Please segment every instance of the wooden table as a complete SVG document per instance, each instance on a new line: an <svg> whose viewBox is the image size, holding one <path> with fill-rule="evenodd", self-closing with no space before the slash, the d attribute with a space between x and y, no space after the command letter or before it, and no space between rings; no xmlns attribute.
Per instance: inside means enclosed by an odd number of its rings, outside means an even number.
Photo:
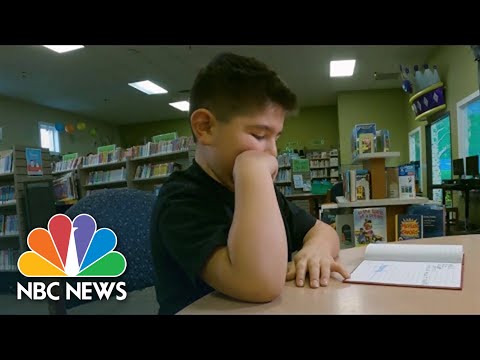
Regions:
<svg viewBox="0 0 480 360"><path fill-rule="evenodd" d="M285 197L289 200L308 200L309 202L309 210L312 215L318 219L319 219L319 208L321 204L321 203L325 202L327 195L325 194L300 193L299 193L298 194L294 194L286 195Z"/></svg>
<svg viewBox="0 0 480 360"><path fill-rule="evenodd" d="M480 314L480 283L479 279L480 269L480 235L461 235L408 241L408 243L443 244L463 244L465 257L463 290L434 289L356 284L343 283L339 274L333 274L328 286L315 289L309 288L307 280L305 287L301 288L295 286L294 282L287 282L282 295L270 303L260 304L255 304L238 301L214 292L198 300L177 314L183 315L194 314ZM339 260L351 271L362 261L365 247L358 247L340 251Z"/></svg>

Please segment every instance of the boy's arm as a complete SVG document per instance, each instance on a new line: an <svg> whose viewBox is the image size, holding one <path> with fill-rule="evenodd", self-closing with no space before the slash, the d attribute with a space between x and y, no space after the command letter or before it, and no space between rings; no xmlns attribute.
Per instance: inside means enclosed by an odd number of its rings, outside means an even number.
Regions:
<svg viewBox="0 0 480 360"><path fill-rule="evenodd" d="M228 236L228 245L216 249L208 260L202 272L202 277L204 281L217 290L225 294L241 300L256 302L270 301L280 295L284 285L288 259L288 248L284 224L278 204L272 178L276 175L278 167L276 158L263 153L248 151L237 156L234 171L235 195L235 209L232 223Z"/></svg>
<svg viewBox="0 0 480 360"><path fill-rule="evenodd" d="M291 280L295 278L297 286L304 286L305 278L307 272L309 273L310 287L327 286L331 271L339 272L345 278L350 277L349 273L342 264L336 261L339 251L339 240L337 232L329 225L321 221L317 220L315 224L306 234L303 240L303 245L300 251L294 257L294 261L289 268L287 275L287 280Z"/></svg>

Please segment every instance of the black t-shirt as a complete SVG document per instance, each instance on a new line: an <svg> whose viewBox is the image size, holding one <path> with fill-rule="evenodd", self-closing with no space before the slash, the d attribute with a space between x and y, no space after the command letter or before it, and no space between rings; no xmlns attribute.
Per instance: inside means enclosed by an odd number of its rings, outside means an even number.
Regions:
<svg viewBox="0 0 480 360"><path fill-rule="evenodd" d="M174 172L161 188L153 210L151 230L152 252L157 276L156 293L160 314L174 314L201 297L214 290L199 277L208 258L217 247L227 245L228 233L233 219L234 209L234 193L213 179L195 162L185 171ZM280 191L276 189L277 198L286 230L288 244L289 260L292 252L300 249L305 235L316 222L316 218L287 200Z"/></svg>

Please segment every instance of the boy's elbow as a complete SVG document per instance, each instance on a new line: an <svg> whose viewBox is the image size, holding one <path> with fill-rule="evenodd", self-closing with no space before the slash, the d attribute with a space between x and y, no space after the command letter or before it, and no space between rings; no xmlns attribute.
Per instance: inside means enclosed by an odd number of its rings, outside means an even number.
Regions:
<svg viewBox="0 0 480 360"><path fill-rule="evenodd" d="M284 280L280 283L276 281L274 282L264 282L255 284L256 291L252 292L248 295L249 301L253 302L264 303L270 302L274 300L280 296L283 290L284 284Z"/></svg>

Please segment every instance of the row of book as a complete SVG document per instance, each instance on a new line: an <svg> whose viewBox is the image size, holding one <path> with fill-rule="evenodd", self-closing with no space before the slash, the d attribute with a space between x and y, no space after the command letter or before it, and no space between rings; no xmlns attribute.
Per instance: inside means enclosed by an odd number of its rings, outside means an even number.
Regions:
<svg viewBox="0 0 480 360"><path fill-rule="evenodd" d="M6 186L0 186L0 204L1 204L15 200L15 187L12 185L8 185Z"/></svg>
<svg viewBox="0 0 480 360"><path fill-rule="evenodd" d="M289 195L293 194L293 187L290 185L286 185L288 186L278 186L279 191L284 195Z"/></svg>
<svg viewBox="0 0 480 360"><path fill-rule="evenodd" d="M87 181L86 185L91 185L110 182L125 181L127 173L125 167L122 168L110 170L105 170L95 171L89 172Z"/></svg>
<svg viewBox="0 0 480 360"><path fill-rule="evenodd" d="M307 157L307 158L311 160L330 159L331 162L333 158L338 157L338 149L332 149L329 151L316 151L316 150L308 152Z"/></svg>
<svg viewBox="0 0 480 360"><path fill-rule="evenodd" d="M91 154L87 156L82 157L82 164L84 167L115 162L124 161L126 160L125 150L119 147L114 150L106 152L102 152L95 154Z"/></svg>
<svg viewBox="0 0 480 360"><path fill-rule="evenodd" d="M1 215L0 213L0 236L9 235L14 235L18 234L18 218L16 214L10 215Z"/></svg>
<svg viewBox="0 0 480 360"><path fill-rule="evenodd" d="M395 241L445 236L445 207L441 205L431 204L416 204L408 206L405 214L400 214L396 217L395 228L395 239L387 239L387 216L386 207L356 208L352 209L340 208L335 204L323 204L321 212L321 220L336 229L340 239L341 248L346 248L367 245L371 243L384 243L388 241Z"/></svg>
<svg viewBox="0 0 480 360"><path fill-rule="evenodd" d="M389 130L383 129L377 130L376 123L367 123L365 124L357 124L352 128L351 143L352 157L355 157L361 154L379 152L386 152L390 151L390 135Z"/></svg>
<svg viewBox="0 0 480 360"><path fill-rule="evenodd" d="M11 173L13 168L13 150L6 150L0 152L0 174Z"/></svg>
<svg viewBox="0 0 480 360"><path fill-rule="evenodd" d="M64 160L52 163L52 171L55 172L65 171L77 169L83 162L83 157L80 156L74 159Z"/></svg>
<svg viewBox="0 0 480 360"><path fill-rule="evenodd" d="M166 163L157 163L153 164L151 163L137 166L135 174L135 179L144 179L152 177L162 176L166 176L170 175L173 171L177 169L181 170L181 165L177 163L173 162Z"/></svg>
<svg viewBox="0 0 480 360"><path fill-rule="evenodd" d="M291 160L290 154L279 154L277 158L278 162L278 166L281 167L290 167L291 165L291 163L290 158Z"/></svg>
<svg viewBox="0 0 480 360"><path fill-rule="evenodd" d="M310 160L310 168L323 168L338 167L338 157L334 157L334 158L321 159L316 159Z"/></svg>
<svg viewBox="0 0 480 360"><path fill-rule="evenodd" d="M0 272L3 271L16 271L18 270L17 265L18 260L20 256L20 250L18 249L9 248L7 249L0 250Z"/></svg>
<svg viewBox="0 0 480 360"><path fill-rule="evenodd" d="M66 173L66 174L57 178L53 179L53 187L55 195L56 200L59 201L64 200L62 201L68 200L79 199L78 193L76 181L77 181L75 175L72 173Z"/></svg>
<svg viewBox="0 0 480 360"><path fill-rule="evenodd" d="M415 166L411 164L406 164L396 167L387 167L385 170L386 174L385 178L388 198L412 199L416 197L416 183ZM343 173L343 190L345 199L349 201L366 200L370 200L372 197L371 175L367 169L351 169L353 170L348 170Z"/></svg>
<svg viewBox="0 0 480 360"><path fill-rule="evenodd" d="M132 158L135 158L149 156L165 153L175 152L180 151L187 151L194 145L193 136L183 136L172 140L165 140L157 142L148 142L147 144L138 146L133 146L131 149L131 154Z"/></svg>
<svg viewBox="0 0 480 360"><path fill-rule="evenodd" d="M291 170L289 169L279 169L278 172L276 179L276 182L280 182L291 181Z"/></svg>

